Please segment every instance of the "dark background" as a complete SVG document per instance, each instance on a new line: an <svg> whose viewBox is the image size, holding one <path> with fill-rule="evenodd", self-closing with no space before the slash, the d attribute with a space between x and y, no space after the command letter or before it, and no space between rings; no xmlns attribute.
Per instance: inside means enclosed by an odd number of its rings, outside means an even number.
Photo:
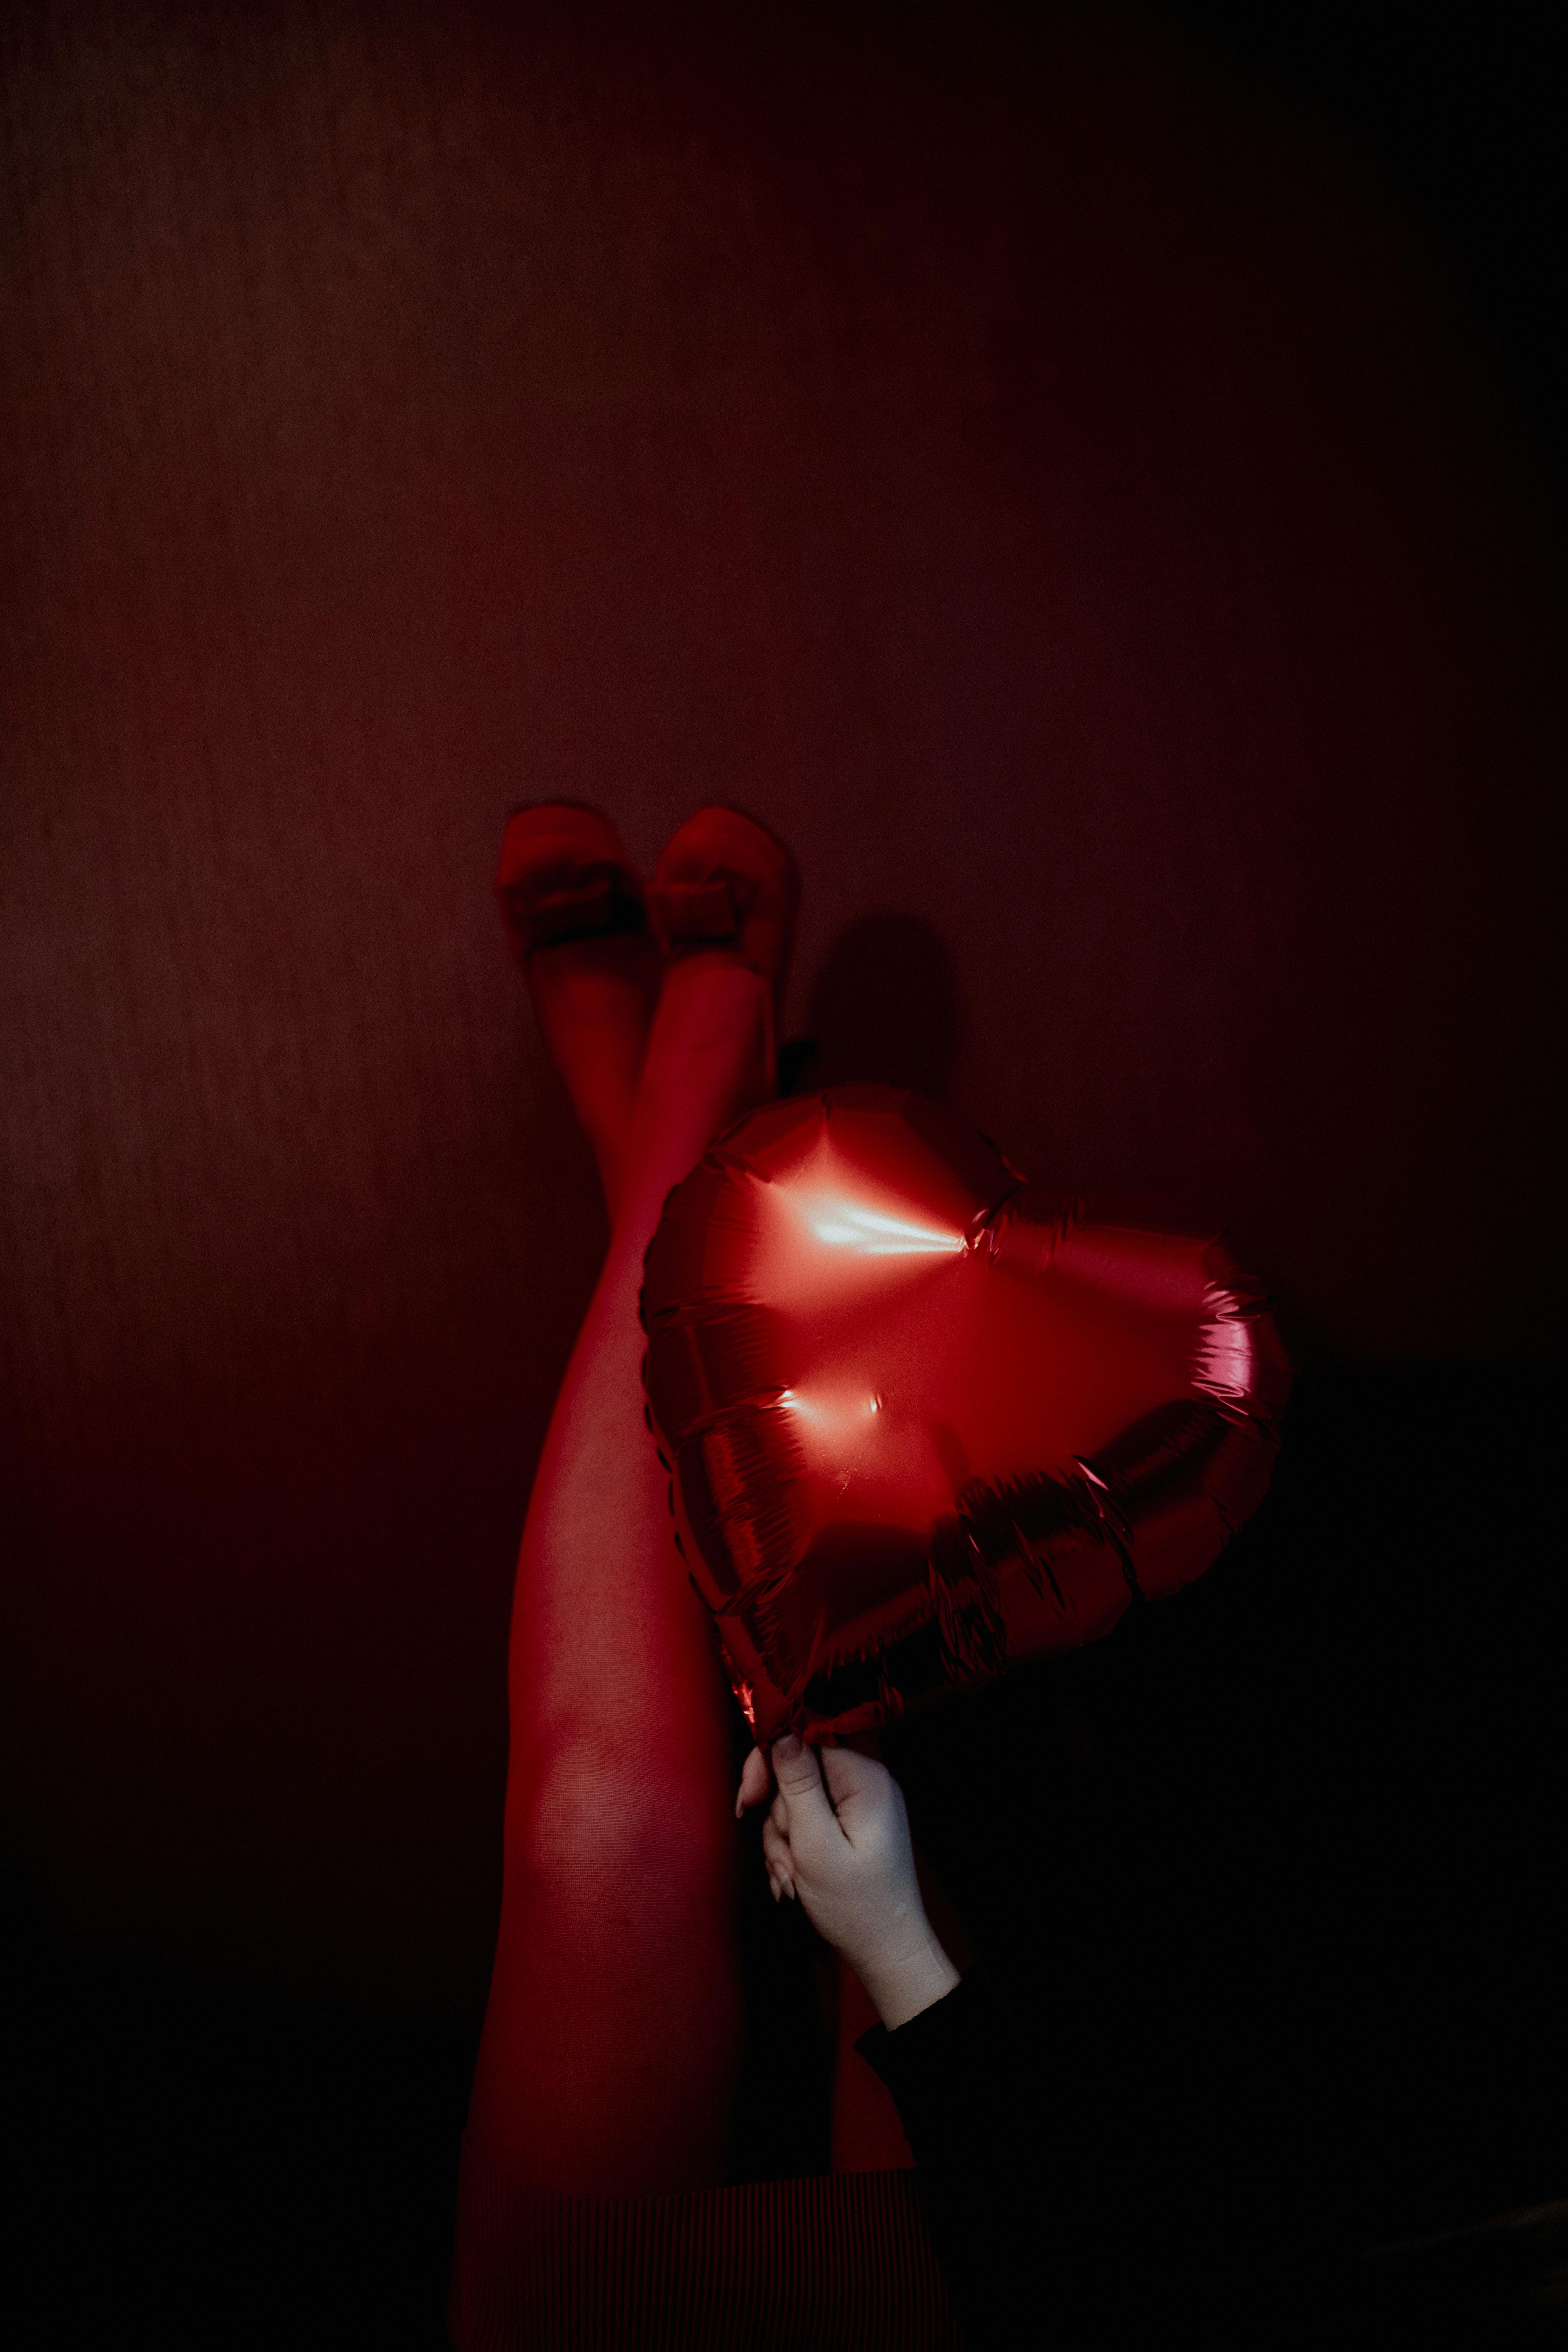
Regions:
<svg viewBox="0 0 1568 2352"><path fill-rule="evenodd" d="M1067 2111L1097 2110L1132 2264L1179 2179L1245 2235L1292 2215L1300 2257L1416 2239L1563 2193L1561 1413L1562 148L1555 58L1524 11L845 9L72 5L4 12L3 492L5 1840L17 1952L34 2341L72 2343L103 2313L199 2341L439 2343L451 2182L498 1901L510 1573L534 1457L604 1232L590 1171L504 950L488 887L507 807L560 792L605 806L641 863L706 798L750 804L794 843L809 886L790 1026L817 1042L804 1081L885 1076L944 1095L1041 1181L1164 1192L1268 1280L1301 1375L1276 1495L1206 1582L1089 1653L897 1735L917 1828L994 1967L1050 2026ZM759 1983L778 1965L772 1914L748 1928Z"/></svg>

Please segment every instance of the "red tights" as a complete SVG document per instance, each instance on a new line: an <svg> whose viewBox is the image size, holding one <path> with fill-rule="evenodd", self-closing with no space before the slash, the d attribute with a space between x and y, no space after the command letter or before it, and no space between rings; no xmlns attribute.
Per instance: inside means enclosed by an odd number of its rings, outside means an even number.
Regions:
<svg viewBox="0 0 1568 2352"><path fill-rule="evenodd" d="M710 953L672 967L652 1021L632 968L559 948L536 958L535 1003L599 1161L612 1215L611 1244L552 1419L524 1527L517 1572L509 1668L510 1732L500 1930L470 2110L469 2141L483 2160L533 2188L580 2198L660 2197L722 2184L744 2030L737 1923L741 1833L734 1819L733 1710L708 1622L672 1550L664 1475L644 1429L637 1303L644 1253L667 1195L720 1129L771 1089L767 984L742 963ZM910 2162L888 2094L849 2044L872 2016L858 1982L844 1972L833 2168L869 2171Z"/></svg>

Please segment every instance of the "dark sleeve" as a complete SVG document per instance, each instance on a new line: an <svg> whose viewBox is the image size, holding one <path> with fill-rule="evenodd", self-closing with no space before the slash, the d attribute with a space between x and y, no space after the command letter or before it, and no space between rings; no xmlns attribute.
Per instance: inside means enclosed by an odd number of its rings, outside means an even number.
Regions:
<svg viewBox="0 0 1568 2352"><path fill-rule="evenodd" d="M969 1970L952 1992L890 2033L879 2024L859 2038L856 2046L892 2092L916 2163L927 2221L961 2325L974 2352L997 2345L1043 2341L1048 2330L1042 2290L1038 2150L1041 2136L1038 2095L1019 2031L982 1968Z"/></svg>

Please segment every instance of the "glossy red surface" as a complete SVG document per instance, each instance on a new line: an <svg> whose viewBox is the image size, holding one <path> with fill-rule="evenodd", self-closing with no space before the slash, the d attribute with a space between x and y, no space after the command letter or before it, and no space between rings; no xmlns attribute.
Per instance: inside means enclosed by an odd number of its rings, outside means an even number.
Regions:
<svg viewBox="0 0 1568 2352"><path fill-rule="evenodd" d="M669 1468L676 1537L696 1588L715 1615L732 1682L759 1738L868 1728L916 1704L1108 1631L1134 1599L1168 1595L1203 1571L1267 1487L1289 1371L1267 1312L1215 1241L1132 1223L1028 1185L986 1140L921 1097L867 1085L765 1108L728 1133L671 1196L647 1256L643 1299L649 1420Z"/></svg>

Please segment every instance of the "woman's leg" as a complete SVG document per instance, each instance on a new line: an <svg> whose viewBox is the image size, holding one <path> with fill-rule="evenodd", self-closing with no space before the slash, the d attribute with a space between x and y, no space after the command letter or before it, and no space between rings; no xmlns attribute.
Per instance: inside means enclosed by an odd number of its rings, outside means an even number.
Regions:
<svg viewBox="0 0 1568 2352"><path fill-rule="evenodd" d="M606 1206L614 1221L623 1183L634 1103L649 1022L658 992L658 959L650 940L646 936L583 940L563 949L545 949L531 960L529 978L537 1017L552 1060L564 1078L574 1114L592 1148Z"/></svg>
<svg viewBox="0 0 1568 2352"><path fill-rule="evenodd" d="M584 2197L657 2195L721 2181L743 2029L736 1932L731 1705L707 1620L672 1548L666 1479L644 1429L638 1297L644 1255L667 1196L721 1127L768 1093L768 982L737 957L697 954L670 969L653 1024L625 1150L609 1253L551 1422L519 1554L510 1650L510 1726L501 1927L470 2112L470 2134L481 2156L539 2187Z"/></svg>

